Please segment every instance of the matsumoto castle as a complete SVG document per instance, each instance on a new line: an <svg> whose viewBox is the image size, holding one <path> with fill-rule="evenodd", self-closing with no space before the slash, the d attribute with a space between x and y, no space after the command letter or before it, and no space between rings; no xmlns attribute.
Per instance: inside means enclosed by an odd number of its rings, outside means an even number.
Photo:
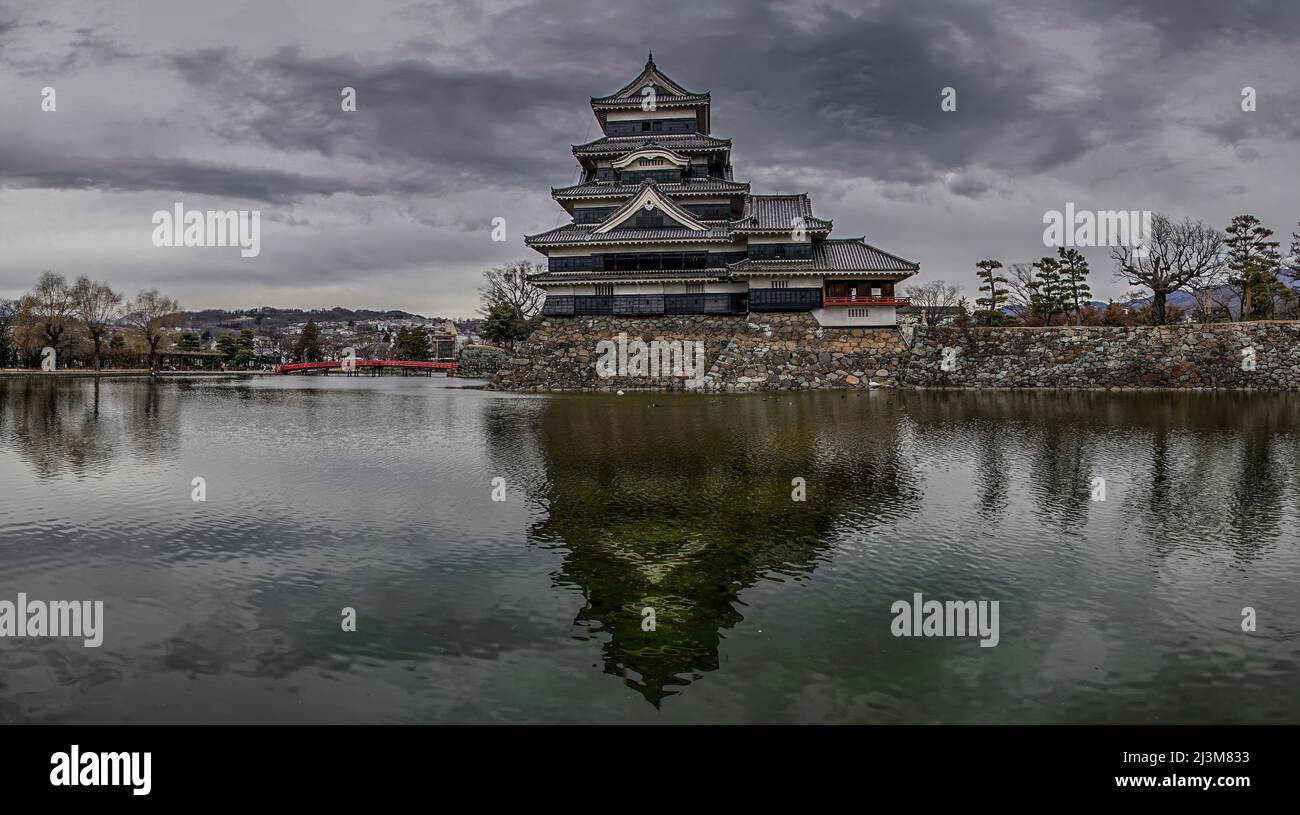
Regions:
<svg viewBox="0 0 1300 815"><path fill-rule="evenodd" d="M548 293L542 313L548 316L738 314L749 312L809 312L823 326L883 326L896 324L896 307L909 305L907 299L895 296L895 284L917 272L920 266L865 243L864 238L831 238L832 221L815 216L807 194L751 195L749 183L733 180L730 140L711 136L710 94L689 91L658 70L651 55L640 75L615 93L590 100L604 136L571 148L582 169L581 183L551 190L554 198L572 217L572 223L524 239L527 245L547 256L548 269L529 278Z"/></svg>

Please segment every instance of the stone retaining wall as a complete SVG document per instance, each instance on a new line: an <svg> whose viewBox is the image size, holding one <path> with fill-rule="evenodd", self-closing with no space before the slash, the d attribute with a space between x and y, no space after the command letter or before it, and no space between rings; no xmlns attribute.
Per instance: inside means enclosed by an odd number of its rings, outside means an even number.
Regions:
<svg viewBox="0 0 1300 815"><path fill-rule="evenodd" d="M468 345L462 349L457 361L458 365L456 375L460 377L490 379L503 366L508 358L508 353L502 349L490 346Z"/></svg>
<svg viewBox="0 0 1300 815"><path fill-rule="evenodd" d="M979 328L916 327L901 385L917 387L1138 389L1142 388L1283 390L1300 388L1300 322L1255 322L1230 324L1124 327ZM943 363L946 348L951 362L947 371Z"/></svg>
<svg viewBox="0 0 1300 815"><path fill-rule="evenodd" d="M517 390L679 390L688 388L688 380L671 376L649 377L617 376L602 378L597 373L598 343L625 334L628 341L703 341L706 373L700 388L711 391L748 391L863 387L872 380L892 386L907 353L896 328L823 328L806 312L768 315L718 316L700 315L641 318L596 317L546 318L494 379L494 388Z"/></svg>
<svg viewBox="0 0 1300 815"><path fill-rule="evenodd" d="M1128 327L955 328L949 327L825 328L804 312L766 315L634 318L600 317L546 318L516 354L508 358L493 380L493 387L514 390L661 390L686 388L687 381L669 376L600 378L597 373L598 343L625 334L628 340L704 341L706 369L701 388L710 391L749 391L871 387L1056 388L1300 389L1300 322Z"/></svg>

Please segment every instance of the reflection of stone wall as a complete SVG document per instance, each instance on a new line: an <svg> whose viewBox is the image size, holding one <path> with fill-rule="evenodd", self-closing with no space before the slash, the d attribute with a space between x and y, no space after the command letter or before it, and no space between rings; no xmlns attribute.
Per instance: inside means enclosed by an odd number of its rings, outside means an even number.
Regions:
<svg viewBox="0 0 1300 815"><path fill-rule="evenodd" d="M910 357L901 382L906 386L951 387L1080 388L1230 388L1275 390L1300 388L1300 322L1260 322L1231 324L1117 327L983 328L917 327L910 348ZM942 365L945 349L955 349L953 370L945 371ZM1243 370L1246 349L1253 349L1254 370Z"/></svg>
<svg viewBox="0 0 1300 815"><path fill-rule="evenodd" d="M493 380L495 388L523 390L683 389L682 379L619 377L601 379L595 374L596 344L626 331L629 340L703 340L707 367L705 390L753 391L867 387L872 380L884 386L983 388L1069 388L1300 389L1300 321L1149 327L954 328L950 327L825 328L804 312L765 315L637 318L597 317L547 318ZM943 370L944 349L952 349L953 370ZM1243 369L1247 349L1253 349L1254 370Z"/></svg>
<svg viewBox="0 0 1300 815"><path fill-rule="evenodd" d="M466 346L462 350L458 360L457 376L464 377L489 379L505 364L509 354L502 349L488 346Z"/></svg>
<svg viewBox="0 0 1300 815"><path fill-rule="evenodd" d="M671 377L611 377L603 380L596 374L597 343L626 333L628 340L704 341L707 370L703 385L706 390L748 391L866 387L869 380L892 386L906 350L896 328L823 328L807 313L780 313L767 315L723 316L700 315L647 318L589 317L546 318L494 380L496 388L524 390L683 390L685 381Z"/></svg>

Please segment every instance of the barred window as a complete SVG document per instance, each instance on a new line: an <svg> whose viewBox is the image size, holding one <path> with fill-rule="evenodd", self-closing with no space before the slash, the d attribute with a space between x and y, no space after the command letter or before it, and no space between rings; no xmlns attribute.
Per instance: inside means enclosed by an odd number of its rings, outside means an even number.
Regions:
<svg viewBox="0 0 1300 815"><path fill-rule="evenodd" d="M705 289L705 284L701 283L686 283L686 293L691 294L703 294Z"/></svg>
<svg viewBox="0 0 1300 815"><path fill-rule="evenodd" d="M774 279L770 281L770 288L777 289L784 289L789 287L789 280L785 279Z"/></svg>
<svg viewBox="0 0 1300 815"><path fill-rule="evenodd" d="M599 296L612 296L614 293L614 284L610 283L606 284L595 284L595 293Z"/></svg>

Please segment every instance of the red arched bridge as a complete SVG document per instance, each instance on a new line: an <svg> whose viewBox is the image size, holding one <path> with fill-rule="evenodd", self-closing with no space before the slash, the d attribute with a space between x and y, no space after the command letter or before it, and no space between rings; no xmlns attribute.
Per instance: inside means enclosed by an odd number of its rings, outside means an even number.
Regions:
<svg viewBox="0 0 1300 815"><path fill-rule="evenodd" d="M381 374L384 368L418 369L429 374L436 370L452 372L457 370L458 366L456 362L446 361L371 360L358 359L354 361L335 361L292 363L277 365L274 371L278 374L318 372L325 374L335 369L348 373L359 373L363 369L370 368L376 374ZM355 370L349 370L350 366L355 366Z"/></svg>

